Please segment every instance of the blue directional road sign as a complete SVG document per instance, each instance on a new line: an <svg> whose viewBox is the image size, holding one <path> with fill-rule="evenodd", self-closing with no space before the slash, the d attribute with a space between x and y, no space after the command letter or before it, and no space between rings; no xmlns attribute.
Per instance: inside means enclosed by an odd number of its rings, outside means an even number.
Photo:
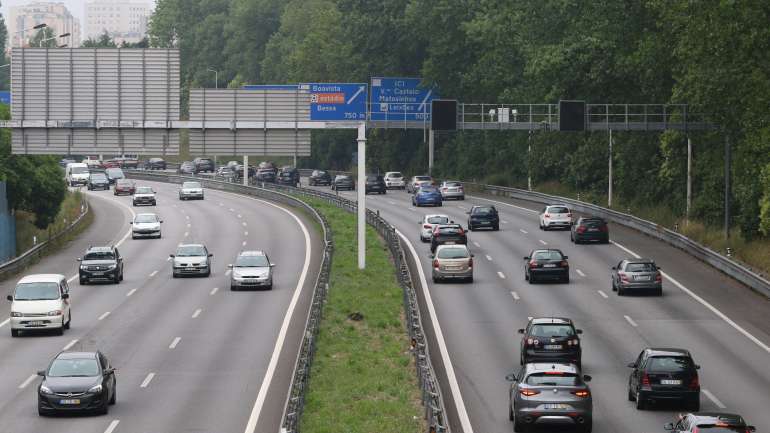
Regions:
<svg viewBox="0 0 770 433"><path fill-rule="evenodd" d="M421 86L422 78L372 78L371 86L372 92L370 109L371 115L370 120L430 121L431 101L439 96L436 88L428 88Z"/></svg>
<svg viewBox="0 0 770 433"><path fill-rule="evenodd" d="M0 103L10 105L11 102L11 98L10 91L0 91Z"/></svg>
<svg viewBox="0 0 770 433"><path fill-rule="evenodd" d="M357 121L366 120L367 84L357 83L302 83L299 88L310 93L311 103L310 116L311 120L343 121L348 120Z"/></svg>

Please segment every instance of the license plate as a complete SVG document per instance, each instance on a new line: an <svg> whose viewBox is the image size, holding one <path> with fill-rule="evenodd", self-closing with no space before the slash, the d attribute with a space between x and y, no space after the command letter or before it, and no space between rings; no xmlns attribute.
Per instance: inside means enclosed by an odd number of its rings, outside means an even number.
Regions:
<svg viewBox="0 0 770 433"><path fill-rule="evenodd" d="M44 325L44 321L31 321L27 323L31 326L42 326Z"/></svg>
<svg viewBox="0 0 770 433"><path fill-rule="evenodd" d="M589 228L588 231L591 232L596 232L599 230L595 228Z"/></svg>
<svg viewBox="0 0 770 433"><path fill-rule="evenodd" d="M491 223L488 221L482 221L481 224L483 225L487 225Z"/></svg>
<svg viewBox="0 0 770 433"><path fill-rule="evenodd" d="M80 404L80 399L64 399L59 402L62 405L76 405Z"/></svg>
<svg viewBox="0 0 770 433"><path fill-rule="evenodd" d="M455 243L455 241L447 241L443 244L450 245L454 245Z"/></svg>
<svg viewBox="0 0 770 433"><path fill-rule="evenodd" d="M648 281L650 280L650 276L635 276L634 279L636 281Z"/></svg>
<svg viewBox="0 0 770 433"><path fill-rule="evenodd" d="M462 267L460 266L448 266L447 265L446 270L451 271L457 271L462 270Z"/></svg>
<svg viewBox="0 0 770 433"><path fill-rule="evenodd" d="M561 404L554 403L550 404L546 404L544 405L544 409L549 410L566 410L571 409L571 406L566 404Z"/></svg>
<svg viewBox="0 0 770 433"><path fill-rule="evenodd" d="M560 345L544 345L544 348L548 350L559 350L563 347Z"/></svg>
<svg viewBox="0 0 770 433"><path fill-rule="evenodd" d="M554 268L557 266L554 264L544 264L543 267L548 268Z"/></svg>
<svg viewBox="0 0 770 433"><path fill-rule="evenodd" d="M92 272L92 275L95 276L100 276L104 275L104 272Z"/></svg>
<svg viewBox="0 0 770 433"><path fill-rule="evenodd" d="M665 379L664 379L659 382L663 385L681 385L681 380Z"/></svg>

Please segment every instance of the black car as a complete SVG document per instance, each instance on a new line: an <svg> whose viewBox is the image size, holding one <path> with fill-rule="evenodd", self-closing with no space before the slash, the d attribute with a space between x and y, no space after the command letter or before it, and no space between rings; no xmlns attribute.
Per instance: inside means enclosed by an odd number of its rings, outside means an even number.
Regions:
<svg viewBox="0 0 770 433"><path fill-rule="evenodd" d="M214 173L216 170L216 168L213 160L209 158L200 157L194 159L193 163L194 167L194 172L195 174L203 172L209 172Z"/></svg>
<svg viewBox="0 0 770 433"><path fill-rule="evenodd" d="M244 169L242 164L238 164L231 167L231 171L232 170L236 179L242 179ZM257 173L257 169L253 166L249 166L247 170L248 170L248 176L250 179L256 177Z"/></svg>
<svg viewBox="0 0 770 433"><path fill-rule="evenodd" d="M331 185L332 180L330 175L327 171L323 170L314 170L309 178L309 186L326 185Z"/></svg>
<svg viewBox="0 0 770 433"><path fill-rule="evenodd" d="M101 281L112 282L116 284L123 280L123 260L117 248L113 246L105 247L90 247L86 252L83 258L76 259L80 262L79 273L79 280L81 285L85 285L93 281Z"/></svg>
<svg viewBox="0 0 770 433"><path fill-rule="evenodd" d="M526 328L518 330L519 334L523 334L520 347L520 360L521 366L530 362L564 362L576 364L580 369L582 358L582 352L579 335L583 331L575 328L572 319L556 317L543 317L530 319Z"/></svg>
<svg viewBox="0 0 770 433"><path fill-rule="evenodd" d="M449 223L451 224L440 224L435 227L431 237L431 252L435 253L436 248L440 245L447 244L458 244L467 245L467 235L460 224Z"/></svg>
<svg viewBox="0 0 770 433"><path fill-rule="evenodd" d="M524 257L524 274L525 278L531 285L538 281L549 280L554 280L566 283L570 282L568 256L564 255L559 249L537 249L531 251L529 255Z"/></svg>
<svg viewBox="0 0 770 433"><path fill-rule="evenodd" d="M372 192L376 192L379 194L386 194L387 190L383 176L379 175L367 175L365 183L365 194Z"/></svg>
<svg viewBox="0 0 770 433"><path fill-rule="evenodd" d="M341 190L355 190L355 183L352 177L348 175L337 175L331 185L331 189L336 191Z"/></svg>
<svg viewBox="0 0 770 433"><path fill-rule="evenodd" d="M472 231L479 228L489 228L495 231L499 231L499 215L497 209L493 206L473 206L468 213L469 216L468 221L468 229Z"/></svg>
<svg viewBox="0 0 770 433"><path fill-rule="evenodd" d="M115 184L115 182L119 179L124 179L125 177L124 173L123 173L122 169L118 168L107 168L106 170L105 168L105 173L110 183L111 184Z"/></svg>
<svg viewBox="0 0 770 433"><path fill-rule="evenodd" d="M38 388L38 412L40 416L50 415L59 412L91 411L101 414L108 414L109 405L114 405L116 401L116 383L115 370L107 358L100 351L95 352L61 352L52 361L46 370L38 371L38 375L44 377Z"/></svg>
<svg viewBox="0 0 770 433"><path fill-rule="evenodd" d="M87 190L94 190L98 189L103 190L110 190L110 182L105 173L101 172L90 172L89 179L87 185Z"/></svg>
<svg viewBox="0 0 770 433"><path fill-rule="evenodd" d="M300 176L299 172L296 168L290 167L283 167L279 173L276 178L276 183L278 184L292 186L299 186L300 182Z"/></svg>
<svg viewBox="0 0 770 433"><path fill-rule="evenodd" d="M747 433L756 431L755 427L747 424L743 417L737 414L716 412L700 412L696 413L680 414L676 422L666 424L663 429L677 433Z"/></svg>
<svg viewBox="0 0 770 433"><path fill-rule="evenodd" d="M150 158L145 164L145 168L148 170L166 170L167 166L166 161L161 158Z"/></svg>
<svg viewBox="0 0 770 433"><path fill-rule="evenodd" d="M269 182L273 183L276 182L276 170L273 168L257 168L255 176L258 182Z"/></svg>
<svg viewBox="0 0 770 433"><path fill-rule="evenodd" d="M180 166L177 170L178 175L179 174L194 174L195 172L195 165L190 161L185 161L180 164Z"/></svg>
<svg viewBox="0 0 770 433"><path fill-rule="evenodd" d="M646 409L649 403L668 402L681 402L694 412L700 411L700 388L698 372L700 366L695 364L688 350L673 348L647 348L642 351L634 362L627 366L632 369L629 380L628 389L628 401L635 401L637 410Z"/></svg>
<svg viewBox="0 0 770 433"><path fill-rule="evenodd" d="M603 219L598 217L580 217L577 222L572 225L570 237L571 241L577 244L585 242L590 242L609 243L609 234L607 222Z"/></svg>

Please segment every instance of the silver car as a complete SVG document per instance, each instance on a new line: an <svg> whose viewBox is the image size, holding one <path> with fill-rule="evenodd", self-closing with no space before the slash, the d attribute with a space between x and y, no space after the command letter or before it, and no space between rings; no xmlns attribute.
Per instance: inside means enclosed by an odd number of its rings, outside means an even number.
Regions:
<svg viewBox="0 0 770 433"><path fill-rule="evenodd" d="M662 294L662 276L659 268L652 259L627 259L618 263L618 265L612 267L612 290L617 292L618 295L623 295L631 293L648 292L661 296Z"/></svg>
<svg viewBox="0 0 770 433"><path fill-rule="evenodd" d="M420 235L421 241L426 242L430 242L432 235L433 231L437 225L442 224L447 224L451 222L448 216L443 214L430 214L424 216L422 220L417 222L421 227L420 231Z"/></svg>
<svg viewBox="0 0 770 433"><path fill-rule="evenodd" d="M175 254L171 254L172 262L172 274L173 278L185 275L201 275L207 277L211 275L211 258L213 254L209 253L206 247L201 244L182 244L178 246Z"/></svg>
<svg viewBox="0 0 770 433"><path fill-rule="evenodd" d="M444 200L450 199L463 200L465 199L464 188L462 183L458 181L445 181L440 184L439 190Z"/></svg>
<svg viewBox="0 0 770 433"><path fill-rule="evenodd" d="M271 291L273 284L273 268L275 264L271 263L267 255L261 251L244 251L239 253L234 264L227 265L231 269L230 282L230 290L234 291L246 288L265 288Z"/></svg>
<svg viewBox="0 0 770 433"><path fill-rule="evenodd" d="M433 259L432 266L432 276L434 283L449 279L462 279L472 283L473 279L473 257L466 245L456 244L444 244L437 247L435 253L430 257Z"/></svg>
<svg viewBox="0 0 770 433"><path fill-rule="evenodd" d="M586 383L591 380L590 376L581 374L580 369L573 364L555 363L530 363L524 365L518 374L507 375L506 379L512 382L509 394L509 419L514 422L513 432L521 432L532 426L549 424L554 425L575 426L581 431L587 433L592 431L592 399L590 389Z"/></svg>
<svg viewBox="0 0 770 433"><path fill-rule="evenodd" d="M204 200L204 193L203 188L200 182L190 181L183 183L179 190L179 200L197 199Z"/></svg>
<svg viewBox="0 0 770 433"><path fill-rule="evenodd" d="M402 173L398 172L386 172L384 178L385 184L387 189L405 189L406 182L404 177Z"/></svg>
<svg viewBox="0 0 770 433"><path fill-rule="evenodd" d="M163 221L159 218L157 214L151 213L140 213L135 216L134 220L130 223L132 226L132 239L136 239L142 237L161 238L161 224Z"/></svg>
<svg viewBox="0 0 770 433"><path fill-rule="evenodd" d="M417 192L422 186L429 186L433 185L433 180L431 176L423 175L419 176L413 176L406 186L406 191L413 194Z"/></svg>

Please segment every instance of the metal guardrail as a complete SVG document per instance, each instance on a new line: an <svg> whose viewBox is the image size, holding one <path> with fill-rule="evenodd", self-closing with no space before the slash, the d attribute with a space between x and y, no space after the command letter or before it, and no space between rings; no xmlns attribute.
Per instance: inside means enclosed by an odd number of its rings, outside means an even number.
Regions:
<svg viewBox="0 0 770 433"><path fill-rule="evenodd" d="M56 240L69 233L80 225L85 215L89 213L90 209L87 200L83 199L81 205L81 213L77 218L61 231L55 234L49 239L36 245L17 257L4 263L0 264L0 281L28 267L31 263L45 255Z"/></svg>
<svg viewBox="0 0 770 433"><path fill-rule="evenodd" d="M203 177L180 176L168 173L141 171L129 171L131 178L177 183L194 179L201 182L204 187L257 196L294 205L298 204L309 209L322 223L325 231L326 247L322 268L317 282L305 333L297 362L289 396L282 420L282 433L298 433L300 421L310 374L310 368L315 352L315 342L322 313L322 308L328 289L328 282L333 246L326 220L310 205L295 196L320 200L352 213L357 212L357 203L340 196L311 189L283 186L267 183L261 187L244 185ZM425 409L425 417L432 431L438 433L449 432L442 394L431 361L425 333L423 329L417 295L404 251L394 227L377 213L367 210L367 221L386 241L396 266L398 282L402 288L407 325L413 355L415 359L417 377L422 391L422 402Z"/></svg>

